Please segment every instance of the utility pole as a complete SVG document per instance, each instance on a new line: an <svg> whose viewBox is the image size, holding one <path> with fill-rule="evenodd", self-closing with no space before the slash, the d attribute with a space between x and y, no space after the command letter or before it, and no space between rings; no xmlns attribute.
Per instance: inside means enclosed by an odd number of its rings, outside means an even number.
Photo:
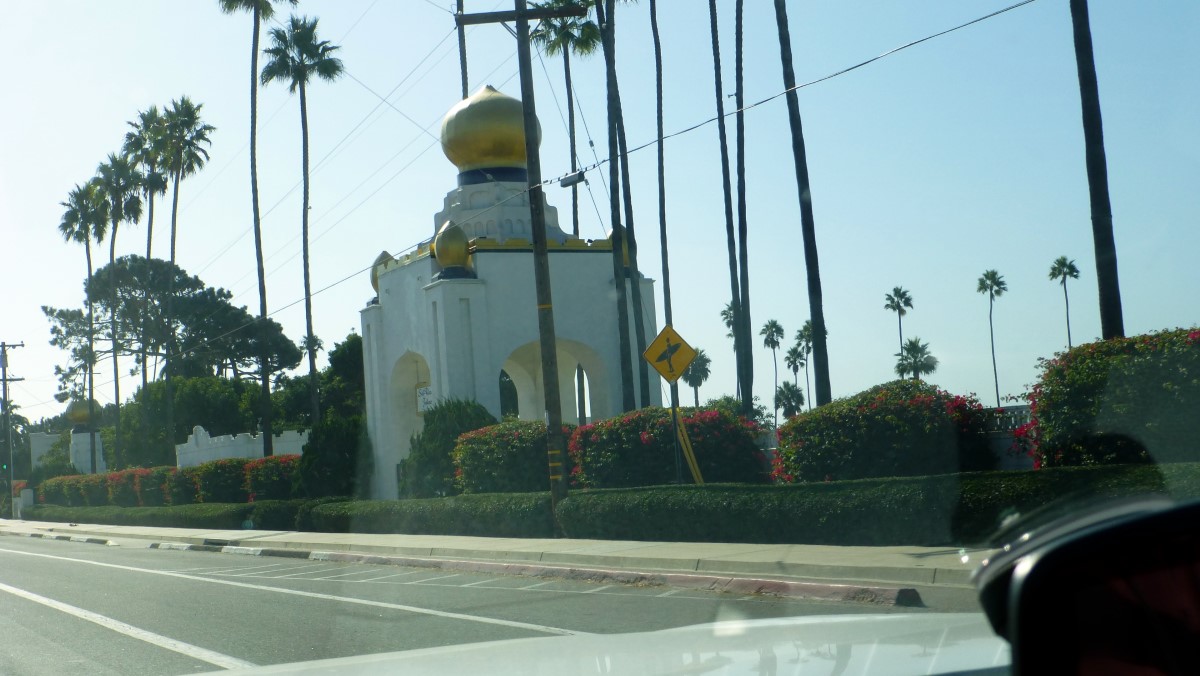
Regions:
<svg viewBox="0 0 1200 676"><path fill-rule="evenodd" d="M11 493L13 482L13 445L11 415L11 402L9 398L8 386L9 382L19 382L25 378L9 378L7 371L8 363L7 352L9 348L24 348L23 342L17 343L0 342L0 383L2 383L2 395L4 406L4 418L6 438L8 449L8 472L6 493L11 505Z"/></svg>
<svg viewBox="0 0 1200 676"><path fill-rule="evenodd" d="M515 21L517 25L518 54L527 162L527 182L533 234L534 267L543 388L546 410L547 436L547 453L552 509L567 495L567 485L565 474L565 440L563 436L556 342L546 235L544 198L541 182L538 129L535 105L529 39L529 19L586 16L586 7L580 6L553 9L543 8L528 9L525 0L515 0L515 10L471 14L455 14L457 26Z"/></svg>

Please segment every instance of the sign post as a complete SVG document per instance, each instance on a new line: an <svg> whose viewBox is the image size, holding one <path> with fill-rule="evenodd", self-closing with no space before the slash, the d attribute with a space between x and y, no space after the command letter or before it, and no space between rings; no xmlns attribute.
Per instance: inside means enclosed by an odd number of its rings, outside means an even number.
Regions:
<svg viewBox="0 0 1200 676"><path fill-rule="evenodd" d="M698 354L668 323L648 346L643 354L643 358L666 380L670 383L673 391L677 382ZM675 449L676 479L677 483L682 483L682 464L680 454L680 433L685 433L678 417L678 407L672 404L672 427L674 431ZM687 454L688 465L697 484L703 482L689 442L685 442L683 449Z"/></svg>

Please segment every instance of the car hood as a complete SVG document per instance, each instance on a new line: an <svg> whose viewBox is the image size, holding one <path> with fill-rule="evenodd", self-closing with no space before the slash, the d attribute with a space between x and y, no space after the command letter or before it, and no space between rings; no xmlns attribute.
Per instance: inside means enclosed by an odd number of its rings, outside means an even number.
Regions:
<svg viewBox="0 0 1200 676"><path fill-rule="evenodd" d="M480 643L269 666L222 674L380 674L403 673L407 675L483 674L697 674L706 673L767 675L776 673L837 674L943 674L963 672L1006 673L1010 660L1009 645L991 631L983 614L916 614L814 616L765 620L727 621L652 632L537 638Z"/></svg>

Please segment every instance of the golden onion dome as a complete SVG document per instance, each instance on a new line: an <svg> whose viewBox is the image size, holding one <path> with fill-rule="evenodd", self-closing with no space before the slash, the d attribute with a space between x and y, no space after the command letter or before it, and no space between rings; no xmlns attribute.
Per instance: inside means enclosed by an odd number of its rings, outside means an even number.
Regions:
<svg viewBox="0 0 1200 676"><path fill-rule="evenodd" d="M469 241L463 229L452 221L447 221L439 231L433 241L433 253L436 260L442 268L461 268L466 266L469 253L468 249Z"/></svg>
<svg viewBox="0 0 1200 676"><path fill-rule="evenodd" d="M463 172L479 169L508 167L525 169L527 165L525 143L523 109L521 102L500 92L489 85L452 107L443 120L441 130L441 143L444 155Z"/></svg>
<svg viewBox="0 0 1200 676"><path fill-rule="evenodd" d="M89 409L88 401L83 400L73 400L68 406L64 414L68 422L74 425L88 425L92 418L92 413ZM101 405L93 399L91 403L97 418L100 416L102 409Z"/></svg>

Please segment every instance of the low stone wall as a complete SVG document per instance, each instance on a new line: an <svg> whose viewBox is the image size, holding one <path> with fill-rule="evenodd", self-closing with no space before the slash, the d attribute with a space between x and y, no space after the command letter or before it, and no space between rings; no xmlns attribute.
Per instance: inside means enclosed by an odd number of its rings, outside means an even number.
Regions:
<svg viewBox="0 0 1200 676"><path fill-rule="evenodd" d="M204 428L196 426L185 444L176 445L177 468L196 466L214 460L232 458L262 458L262 440L259 435L244 433L233 435L210 436ZM275 455L300 454L308 437L308 431L285 431L274 436L273 449Z"/></svg>

